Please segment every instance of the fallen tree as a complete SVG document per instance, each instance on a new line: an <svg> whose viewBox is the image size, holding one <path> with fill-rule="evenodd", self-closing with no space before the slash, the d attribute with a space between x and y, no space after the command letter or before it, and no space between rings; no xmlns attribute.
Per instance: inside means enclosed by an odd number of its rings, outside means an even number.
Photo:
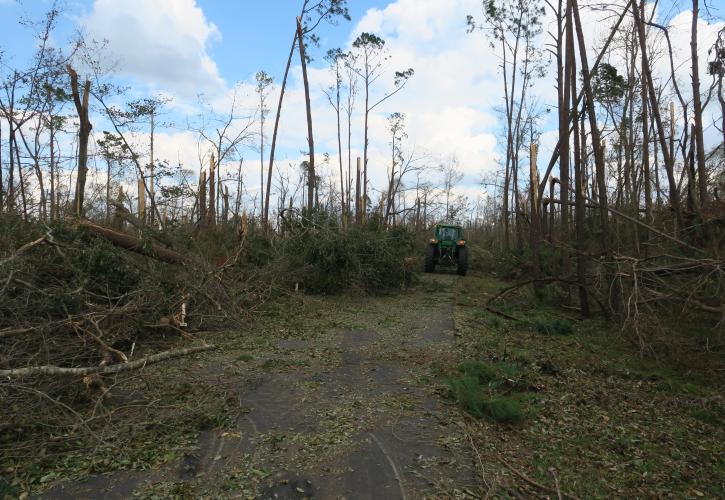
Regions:
<svg viewBox="0 0 725 500"><path fill-rule="evenodd" d="M108 375L140 369L159 362L212 350L217 348L213 345L202 345L193 347L166 351L152 355L147 356L130 362L94 367L77 367L37 366L20 368L5 370L0 370L0 377L19 378L38 376L82 376L94 374L103 375Z"/></svg>
<svg viewBox="0 0 725 500"><path fill-rule="evenodd" d="M126 233L122 233L96 224L88 220L78 219L77 224L104 238L115 245L121 248L166 262L174 264L181 264L189 260L181 254L175 251L157 244L149 242L144 242L138 238Z"/></svg>

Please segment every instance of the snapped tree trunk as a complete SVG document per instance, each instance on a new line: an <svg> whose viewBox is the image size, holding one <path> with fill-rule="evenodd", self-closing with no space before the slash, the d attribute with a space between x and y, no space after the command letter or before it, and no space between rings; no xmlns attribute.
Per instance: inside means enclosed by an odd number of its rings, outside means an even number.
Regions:
<svg viewBox="0 0 725 500"><path fill-rule="evenodd" d="M207 221L208 224L214 226L216 223L216 199L215 162L215 157L212 152L210 159L209 176L209 191L208 198Z"/></svg>
<svg viewBox="0 0 725 500"><path fill-rule="evenodd" d="M74 204L74 211L76 216L82 216L87 170L88 146L89 136L91 132L92 126L89 120L89 100L91 81L86 79L83 89L83 95L81 96L80 92L77 72L68 64L66 68L71 78L71 89L74 102L80 123L78 134L79 141L78 146L78 160L77 177Z"/></svg>

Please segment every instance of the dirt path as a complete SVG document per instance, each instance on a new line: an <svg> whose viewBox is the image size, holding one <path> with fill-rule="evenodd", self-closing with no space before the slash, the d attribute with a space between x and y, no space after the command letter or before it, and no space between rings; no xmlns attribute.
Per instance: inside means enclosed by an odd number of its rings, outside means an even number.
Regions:
<svg viewBox="0 0 725 500"><path fill-rule="evenodd" d="M436 363L454 362L453 287L459 277L452 275L425 276L416 291L385 298L319 299L318 319L333 325L304 335L291 334L267 343L263 351L228 349L204 360L204 371L219 378L238 405L237 417L223 426L202 432L195 449L188 450L180 459L146 472L122 472L92 477L82 482L57 485L46 494L46 498L126 498L133 493L141 496L303 498L416 498L445 495L466 496L475 489L476 472L467 444L446 414L454 409L436 392L430 369Z"/></svg>

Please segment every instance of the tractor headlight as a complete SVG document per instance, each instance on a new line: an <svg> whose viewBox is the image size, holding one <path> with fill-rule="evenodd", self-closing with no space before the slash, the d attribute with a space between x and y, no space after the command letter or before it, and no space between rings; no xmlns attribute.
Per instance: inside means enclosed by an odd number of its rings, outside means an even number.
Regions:
<svg viewBox="0 0 725 500"><path fill-rule="evenodd" d="M433 238L431 238L430 241L430 243L435 244L437 244L437 239Z"/></svg>
<svg viewBox="0 0 725 500"><path fill-rule="evenodd" d="M465 245L466 241L462 239L457 242L459 246L461 246Z"/></svg>

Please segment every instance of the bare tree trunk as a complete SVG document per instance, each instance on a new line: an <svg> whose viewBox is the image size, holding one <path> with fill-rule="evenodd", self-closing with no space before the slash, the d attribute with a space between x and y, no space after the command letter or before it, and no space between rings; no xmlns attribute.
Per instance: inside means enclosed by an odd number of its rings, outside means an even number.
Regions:
<svg viewBox="0 0 725 500"><path fill-rule="evenodd" d="M4 212L4 194L3 173L2 168L3 164L2 159L2 147L1 149L2 141L2 127L0 124L0 213Z"/></svg>
<svg viewBox="0 0 725 500"><path fill-rule="evenodd" d="M213 152L210 157L209 178L209 192L208 201L207 220L208 224L213 226L216 225L216 171L215 158Z"/></svg>
<svg viewBox="0 0 725 500"><path fill-rule="evenodd" d="M571 3L567 0L565 11L565 39L563 44L560 35L557 47L557 65L559 108L559 155L560 177L560 199L569 201L569 162L570 158L569 131L570 115L569 111L571 98L570 87L567 83L570 77L568 72L575 57L573 38L573 31L571 9ZM564 202L561 206L561 236L565 241L568 236L568 207ZM566 49L564 64L566 69L562 68L561 53L565 45ZM561 34L561 1L559 5L558 26Z"/></svg>
<svg viewBox="0 0 725 500"><path fill-rule="evenodd" d="M347 124L347 130L348 164L347 189L347 209L348 217L350 217L350 210L352 209L352 205L350 200L351 196L352 188L351 149L351 112L346 113L348 117ZM357 207L357 199L354 204L354 206ZM356 212L357 215L357 208L355 208Z"/></svg>
<svg viewBox="0 0 725 500"><path fill-rule="evenodd" d="M578 9L577 0L570 0L572 4L572 10L578 41L585 98L585 102L590 123L590 130L592 137L592 145L595 157L596 173L599 192L599 199L602 248L606 254L609 254L610 245L608 228L607 193L604 152L602 147L599 126L597 122L592 88L586 49L581 22Z"/></svg>
<svg viewBox="0 0 725 500"><path fill-rule="evenodd" d="M721 126L723 137L721 146L725 152L725 98L723 95L723 76L721 73L718 78L718 89L717 94L721 109ZM0 198L0 207L2 207L2 203ZM0 185L2 184L0 176Z"/></svg>
<svg viewBox="0 0 725 500"><path fill-rule="evenodd" d="M28 215L26 193L25 184L25 180L23 174L22 165L19 153L19 147L17 143L17 134L14 139L15 143L14 148L16 157L16 161L18 170L18 176L20 187L20 192L23 211L23 220L27 220Z"/></svg>
<svg viewBox="0 0 725 500"><path fill-rule="evenodd" d="M299 16L297 19L297 37L299 44L299 51L302 70L305 98L307 122L308 146L309 150L308 179L308 194L307 207L308 211L312 211L316 204L316 192L315 188L316 182L315 163L314 140L313 136L311 102L307 69L307 64L301 19Z"/></svg>
<svg viewBox="0 0 725 500"><path fill-rule="evenodd" d="M235 202L235 216L238 217L240 216L240 211L242 194L243 182L242 172L243 158L241 158L239 164L238 171L237 186L237 190Z"/></svg>
<svg viewBox="0 0 725 500"><path fill-rule="evenodd" d="M642 162L644 182L645 204L646 219L648 224L652 224L654 220L652 209L652 190L650 168L649 145L649 123L646 85L643 80L641 91L641 104L642 108L641 112L642 120ZM640 15L643 20L645 16L645 0L642 0L640 4ZM643 78L645 73L650 70L645 65L645 61L642 57L642 66L641 70Z"/></svg>
<svg viewBox="0 0 725 500"><path fill-rule="evenodd" d="M199 220L202 225L206 225L208 221L207 218L206 190L206 171L202 170L200 175L199 182L198 198L199 214Z"/></svg>
<svg viewBox="0 0 725 500"><path fill-rule="evenodd" d="M153 110L150 119L150 160L149 167L150 171L149 174L150 178L149 189L149 197L151 209L149 215L149 225L154 226L156 209L155 196L155 170L154 145L155 123L155 110Z"/></svg>
<svg viewBox="0 0 725 500"><path fill-rule="evenodd" d="M68 64L67 69L71 79L71 88L74 102L80 123L78 135L79 140L78 151L78 163L76 189L74 203L74 211L76 216L81 216L83 212L83 207L87 172L88 146L89 137L92 127L88 115L90 88L91 84L90 80L86 80L83 90L83 94L81 97L78 82L78 73Z"/></svg>
<svg viewBox="0 0 725 500"><path fill-rule="evenodd" d="M575 208L576 257L579 302L583 316L589 316L589 307L586 286L586 262L584 254L585 246L585 206L583 169L585 164L586 153L582 148L582 141L580 141L580 129L576 103L572 107L572 120L574 127L573 135L574 141L574 174ZM577 96L575 59L567 68L568 82L571 87L571 95L572 101ZM583 128L583 116L581 125Z"/></svg>
<svg viewBox="0 0 725 500"><path fill-rule="evenodd" d="M356 199L355 203L356 219L356 223L359 224L362 222L362 206L361 179L361 161L359 157L357 158L356 179Z"/></svg>
<svg viewBox="0 0 725 500"><path fill-rule="evenodd" d="M672 151L667 148L663 124L659 110L657 97L650 68L645 40L644 25L643 19L639 16L639 10L634 5L632 9L635 20L635 24L638 31L641 55L643 59L643 69L645 69L644 79L647 86L649 96L651 113L653 114L657 128L657 132L660 142L664 161L669 183L670 199L676 218L678 227L681 228L683 223L679 194L674 175L674 156Z"/></svg>
<svg viewBox="0 0 725 500"><path fill-rule="evenodd" d="M530 245L532 253L533 275L533 279L538 279L540 274L540 238L540 213L538 195L538 175L537 164L538 148L537 144L533 143L530 146L530 184L529 188L530 206Z"/></svg>
<svg viewBox="0 0 725 500"><path fill-rule="evenodd" d="M266 197L262 203L264 205L263 218L265 224L268 223L269 209L269 194L271 190L273 167L276 148L276 143L282 107L282 105L292 59L297 40L298 34L296 30L291 47L281 86L272 138L270 148L270 154L267 175Z"/></svg>
<svg viewBox="0 0 725 500"><path fill-rule="evenodd" d="M365 102L364 125L364 139L362 185L362 189L361 197L359 202L360 206L360 221L364 220L366 213L367 195L368 149L369 144L368 135L369 103L369 76L367 72L368 63L366 60L365 92Z"/></svg>
<svg viewBox="0 0 725 500"><path fill-rule="evenodd" d="M697 32L697 26L699 19L699 0L692 0L692 24L690 44L691 50L691 68L693 99L694 137L696 145L696 153L698 180L699 196L699 207L704 206L708 200L704 144L703 133L702 110L702 105L700 91L699 66Z"/></svg>
<svg viewBox="0 0 725 500"><path fill-rule="evenodd" d="M553 230L555 223L555 207L550 200L549 211L550 209L549 218L549 240L553 242L554 240L554 234ZM554 200L556 179L551 176L549 186L549 199Z"/></svg>
<svg viewBox="0 0 725 500"><path fill-rule="evenodd" d="M110 197L111 187L110 189L111 181L111 165L112 163L110 158L106 157L107 168L106 193L106 224L110 223L111 214L110 213L110 209L111 201Z"/></svg>
<svg viewBox="0 0 725 500"><path fill-rule="evenodd" d="M343 223L344 225L346 222L345 186L343 170L342 144L341 133L341 119L340 115L341 103L341 98L340 91L341 81L339 63L340 65L339 58L335 58L336 70L336 107L335 105L337 128L338 157L340 180L340 193L341 215Z"/></svg>

